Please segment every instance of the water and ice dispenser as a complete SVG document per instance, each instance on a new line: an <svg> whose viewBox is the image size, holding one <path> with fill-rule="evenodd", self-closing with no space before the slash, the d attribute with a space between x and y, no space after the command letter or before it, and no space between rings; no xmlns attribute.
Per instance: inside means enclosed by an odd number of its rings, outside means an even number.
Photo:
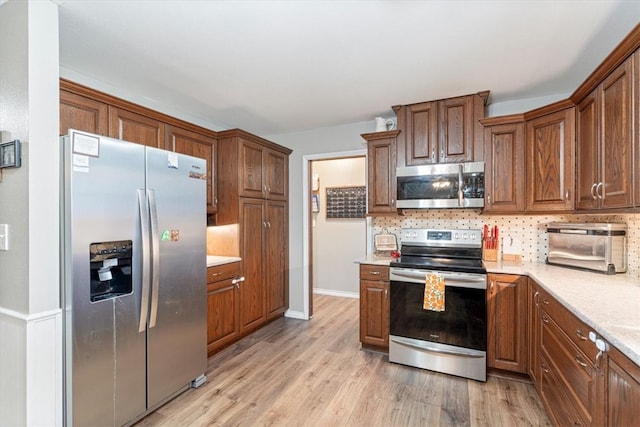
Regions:
<svg viewBox="0 0 640 427"><path fill-rule="evenodd" d="M91 302L96 302L117 297L121 295L129 294L133 291L132 282L132 240L125 240L123 241L116 241L92 243L90 247L90 298Z"/></svg>

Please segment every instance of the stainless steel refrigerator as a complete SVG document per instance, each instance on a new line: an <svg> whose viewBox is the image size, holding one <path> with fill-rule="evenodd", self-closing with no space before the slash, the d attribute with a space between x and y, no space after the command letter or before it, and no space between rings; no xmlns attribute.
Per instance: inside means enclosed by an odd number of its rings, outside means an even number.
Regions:
<svg viewBox="0 0 640 427"><path fill-rule="evenodd" d="M64 365L65 425L118 426L132 423L186 389L204 383L207 364L206 334L206 165L204 160L158 149L72 130L62 138L62 254L62 306L64 310Z"/></svg>

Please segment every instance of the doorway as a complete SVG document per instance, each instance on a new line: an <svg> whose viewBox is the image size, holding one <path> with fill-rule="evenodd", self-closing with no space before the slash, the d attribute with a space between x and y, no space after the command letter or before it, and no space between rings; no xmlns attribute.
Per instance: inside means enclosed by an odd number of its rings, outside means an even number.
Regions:
<svg viewBox="0 0 640 427"><path fill-rule="evenodd" d="M303 183L303 254L306 265L303 275L303 293L305 312L305 318L310 319L313 315L313 292L355 298L359 297L359 292L357 268L353 261L366 254L366 235L367 223L365 218L335 218L334 210L327 216L327 187L332 191L366 188L366 149L354 151L303 156L303 176L306 182ZM365 207L366 211L366 191L365 194Z"/></svg>

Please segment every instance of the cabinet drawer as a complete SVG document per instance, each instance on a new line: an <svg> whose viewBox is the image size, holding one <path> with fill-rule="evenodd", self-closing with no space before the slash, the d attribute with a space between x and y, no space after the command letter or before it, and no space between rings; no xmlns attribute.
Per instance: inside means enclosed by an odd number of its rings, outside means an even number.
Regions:
<svg viewBox="0 0 640 427"><path fill-rule="evenodd" d="M580 415L581 411L576 408L573 401L566 398L567 392L561 381L559 381L548 362L542 356L541 361L541 367L540 392L541 398L554 425L562 426L577 425L586 426L590 424Z"/></svg>
<svg viewBox="0 0 640 427"><path fill-rule="evenodd" d="M566 335L553 320L543 313L542 317L541 340L542 354L547 363L547 369L552 370L557 379L560 389L564 389L565 400L571 401L579 411L581 418L591 420L596 406L596 382L598 374L593 364L587 360L584 354Z"/></svg>
<svg viewBox="0 0 640 427"><path fill-rule="evenodd" d="M360 279L362 280L385 281L389 281L389 267L382 265L360 264Z"/></svg>
<svg viewBox="0 0 640 427"><path fill-rule="evenodd" d="M212 267L207 268L207 283L210 283L220 281L238 276L240 275L240 262L232 262L234 263L223 264L218 266Z"/></svg>
<svg viewBox="0 0 640 427"><path fill-rule="evenodd" d="M592 329L580 320L554 298L549 295L548 293L541 289L539 297L539 303L543 310L565 333L571 340L589 359L594 364L598 351L594 343L589 340L588 335Z"/></svg>

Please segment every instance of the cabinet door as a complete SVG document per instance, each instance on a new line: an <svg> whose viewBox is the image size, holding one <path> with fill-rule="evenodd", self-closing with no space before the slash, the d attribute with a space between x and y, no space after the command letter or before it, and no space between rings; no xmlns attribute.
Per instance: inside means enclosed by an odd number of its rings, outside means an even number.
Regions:
<svg viewBox="0 0 640 427"><path fill-rule="evenodd" d="M368 202L368 213L392 213L397 211L395 204L396 200L396 138L394 137L372 140L368 142L367 156Z"/></svg>
<svg viewBox="0 0 640 427"><path fill-rule="evenodd" d="M277 151L267 149L264 156L265 160L264 171L265 175L264 180L266 187L266 194L268 199L273 200L286 200L288 195L287 193L288 183L288 156Z"/></svg>
<svg viewBox="0 0 640 427"><path fill-rule="evenodd" d="M287 220L288 215L287 208L287 203L283 201L266 201L266 222L267 226L266 231L265 266L265 287L267 307L267 319L269 319L283 315L288 305L288 285L287 274L288 258L287 243L288 239Z"/></svg>
<svg viewBox="0 0 640 427"><path fill-rule="evenodd" d="M166 128L166 137L167 149L176 152L204 159L207 163L207 213L215 213L217 209L215 173L216 173L216 140L210 137L193 132L168 125Z"/></svg>
<svg viewBox="0 0 640 427"><path fill-rule="evenodd" d="M210 284L207 297L208 315L207 340L209 357L219 349L232 342L239 336L239 310L238 285L233 283L232 279L228 279L214 284Z"/></svg>
<svg viewBox="0 0 640 427"><path fill-rule="evenodd" d="M607 402L607 425L612 427L615 426L630 426L637 425L640 419L640 367L634 363L615 349L611 349L608 358L608 370L607 379L608 383L606 400Z"/></svg>
<svg viewBox="0 0 640 427"><path fill-rule="evenodd" d="M261 145L244 140L240 138L239 141L240 156L239 175L240 183L239 192L241 197L245 197L264 198L266 185L264 181L264 174L263 169L265 148Z"/></svg>
<svg viewBox="0 0 640 427"><path fill-rule="evenodd" d="M528 339L528 373L539 393L540 390L540 359L539 355L540 339L540 323L541 321L539 303L539 295L538 285L532 279L528 279L528 294L527 309L528 317L527 321Z"/></svg>
<svg viewBox="0 0 640 427"><path fill-rule="evenodd" d="M633 139L632 135L633 129L632 100L633 64L631 57L620 66L602 83L600 119L600 154L602 160L600 170L601 181L603 185L600 191L602 206L607 208L622 207L630 207L634 204L632 199L633 193Z"/></svg>
<svg viewBox="0 0 640 427"><path fill-rule="evenodd" d="M486 127L484 131L485 157L485 212L522 212L524 208L524 123L512 123Z"/></svg>
<svg viewBox="0 0 640 427"><path fill-rule="evenodd" d="M438 163L438 141L437 102L428 102L406 106L405 117L405 129L401 129L405 134L405 143L406 165L409 166Z"/></svg>
<svg viewBox="0 0 640 427"><path fill-rule="evenodd" d="M165 124L145 116L115 107L109 105L109 136L115 138L147 146L165 149Z"/></svg>
<svg viewBox="0 0 640 427"><path fill-rule="evenodd" d="M576 145L576 176L577 186L576 209L592 209L598 207L598 200L595 194L595 188L599 182L598 165L598 112L596 96L596 90L590 94L581 102L577 105L577 123L576 128L577 132Z"/></svg>
<svg viewBox="0 0 640 427"><path fill-rule="evenodd" d="M523 373L527 372L526 310L527 292L527 278L524 276L497 274L488 275L489 288L487 293L488 331L488 340L487 363L489 367Z"/></svg>
<svg viewBox="0 0 640 427"><path fill-rule="evenodd" d="M360 340L362 344L373 345L381 347L388 347L389 333L389 317L388 282L377 281L361 280L360 283Z"/></svg>
<svg viewBox="0 0 640 427"><path fill-rule="evenodd" d="M473 137L474 133L473 96L460 97L443 100L438 102L440 126L439 141L439 163L452 162L465 162L473 160Z"/></svg>
<svg viewBox="0 0 640 427"><path fill-rule="evenodd" d="M78 130L106 136L108 132L108 107L104 103L65 91L60 91L60 135L66 135L69 129L74 129Z"/></svg>
<svg viewBox="0 0 640 427"><path fill-rule="evenodd" d="M265 320L265 296L263 250L265 242L265 233L266 227L264 209L265 211L264 200L248 199L241 198L239 202L240 208L241 256L245 281L240 284L240 319L242 332L259 327Z"/></svg>
<svg viewBox="0 0 640 427"><path fill-rule="evenodd" d="M526 211L573 211L573 197L574 134L574 126L575 109L571 108L529 121L526 126L526 140L527 198Z"/></svg>

